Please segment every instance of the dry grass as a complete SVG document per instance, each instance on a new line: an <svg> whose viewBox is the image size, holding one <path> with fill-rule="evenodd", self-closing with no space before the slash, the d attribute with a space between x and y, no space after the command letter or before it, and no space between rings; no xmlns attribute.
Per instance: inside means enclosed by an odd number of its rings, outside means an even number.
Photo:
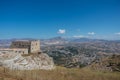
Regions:
<svg viewBox="0 0 120 80"><path fill-rule="evenodd" d="M33 70L25 71L27 70L21 71L23 70L19 71L21 70L17 71L19 70L10 70L3 68L0 69L0 80L7 80L8 77L8 80L120 80L120 73L116 72L105 72L97 71L93 71L87 68L81 69L74 69L76 68L71 69L67 69L63 67L57 67L56 69L47 71L45 70Z"/></svg>

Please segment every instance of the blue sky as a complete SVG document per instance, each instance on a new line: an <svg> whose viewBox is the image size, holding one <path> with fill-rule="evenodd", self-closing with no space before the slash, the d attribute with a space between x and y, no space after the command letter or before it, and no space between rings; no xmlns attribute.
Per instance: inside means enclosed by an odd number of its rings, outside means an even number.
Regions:
<svg viewBox="0 0 120 80"><path fill-rule="evenodd" d="M120 1L118 0L0 0L0 39L17 38L49 38L57 36L70 37L77 37L75 38L82 37L96 38L107 39L120 39Z"/></svg>

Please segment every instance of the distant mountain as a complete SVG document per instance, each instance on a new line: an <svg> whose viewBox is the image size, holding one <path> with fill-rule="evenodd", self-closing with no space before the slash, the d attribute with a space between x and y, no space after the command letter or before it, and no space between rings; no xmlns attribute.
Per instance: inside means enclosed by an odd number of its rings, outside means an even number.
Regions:
<svg viewBox="0 0 120 80"><path fill-rule="evenodd" d="M60 37L53 37L55 38L45 39L41 39L41 44L42 46L49 45L59 45L68 43L67 39Z"/></svg>
<svg viewBox="0 0 120 80"><path fill-rule="evenodd" d="M108 41L110 40L98 39L85 38L69 38L71 39L66 39L69 40L71 42L79 43L88 42L102 42L105 41L103 42Z"/></svg>
<svg viewBox="0 0 120 80"><path fill-rule="evenodd" d="M92 39L84 38L76 38L78 39L74 38L74 39L70 41L72 42L85 42L92 41Z"/></svg>
<svg viewBox="0 0 120 80"><path fill-rule="evenodd" d="M97 39L83 38L72 38L74 37L70 38L64 38L59 36L57 37L46 39L40 39L41 43L41 46L54 45L61 45L71 43L78 43L91 42L110 42L108 41L116 42L120 42L120 40L109 40ZM17 40L36 40L33 38L24 38L16 39L18 38L14 38L12 39L1 39L0 42L0 47L8 47L11 43L12 41Z"/></svg>
<svg viewBox="0 0 120 80"><path fill-rule="evenodd" d="M55 38L45 39L41 39L41 43L44 45L59 45L69 43L77 43L90 42L104 42L109 40L96 39L84 38L69 38L57 37L53 37Z"/></svg>
<svg viewBox="0 0 120 80"><path fill-rule="evenodd" d="M58 37L51 38L48 40L60 40L65 41L66 39L62 37L58 36Z"/></svg>
<svg viewBox="0 0 120 80"><path fill-rule="evenodd" d="M13 39L3 39L1 40L0 41L0 47L9 47Z"/></svg>

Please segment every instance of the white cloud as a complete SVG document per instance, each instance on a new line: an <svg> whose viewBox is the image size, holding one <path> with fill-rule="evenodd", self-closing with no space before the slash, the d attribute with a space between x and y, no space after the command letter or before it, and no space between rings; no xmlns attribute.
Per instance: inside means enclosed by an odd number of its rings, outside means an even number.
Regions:
<svg viewBox="0 0 120 80"><path fill-rule="evenodd" d="M66 32L66 30L64 29L59 29L58 32L58 34L65 34Z"/></svg>
<svg viewBox="0 0 120 80"><path fill-rule="evenodd" d="M72 37L76 38L88 38L88 36L80 35L76 35Z"/></svg>
<svg viewBox="0 0 120 80"><path fill-rule="evenodd" d="M119 35L120 35L120 32L114 34Z"/></svg>
<svg viewBox="0 0 120 80"><path fill-rule="evenodd" d="M95 32L88 32L89 35L95 35Z"/></svg>

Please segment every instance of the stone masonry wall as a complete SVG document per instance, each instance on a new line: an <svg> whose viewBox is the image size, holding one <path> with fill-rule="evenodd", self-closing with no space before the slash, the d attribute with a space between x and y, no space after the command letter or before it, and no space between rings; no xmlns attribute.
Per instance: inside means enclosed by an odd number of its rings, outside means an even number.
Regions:
<svg viewBox="0 0 120 80"><path fill-rule="evenodd" d="M33 53L40 52L40 41L38 40L36 41L32 41L31 44L31 51L29 52Z"/></svg>

